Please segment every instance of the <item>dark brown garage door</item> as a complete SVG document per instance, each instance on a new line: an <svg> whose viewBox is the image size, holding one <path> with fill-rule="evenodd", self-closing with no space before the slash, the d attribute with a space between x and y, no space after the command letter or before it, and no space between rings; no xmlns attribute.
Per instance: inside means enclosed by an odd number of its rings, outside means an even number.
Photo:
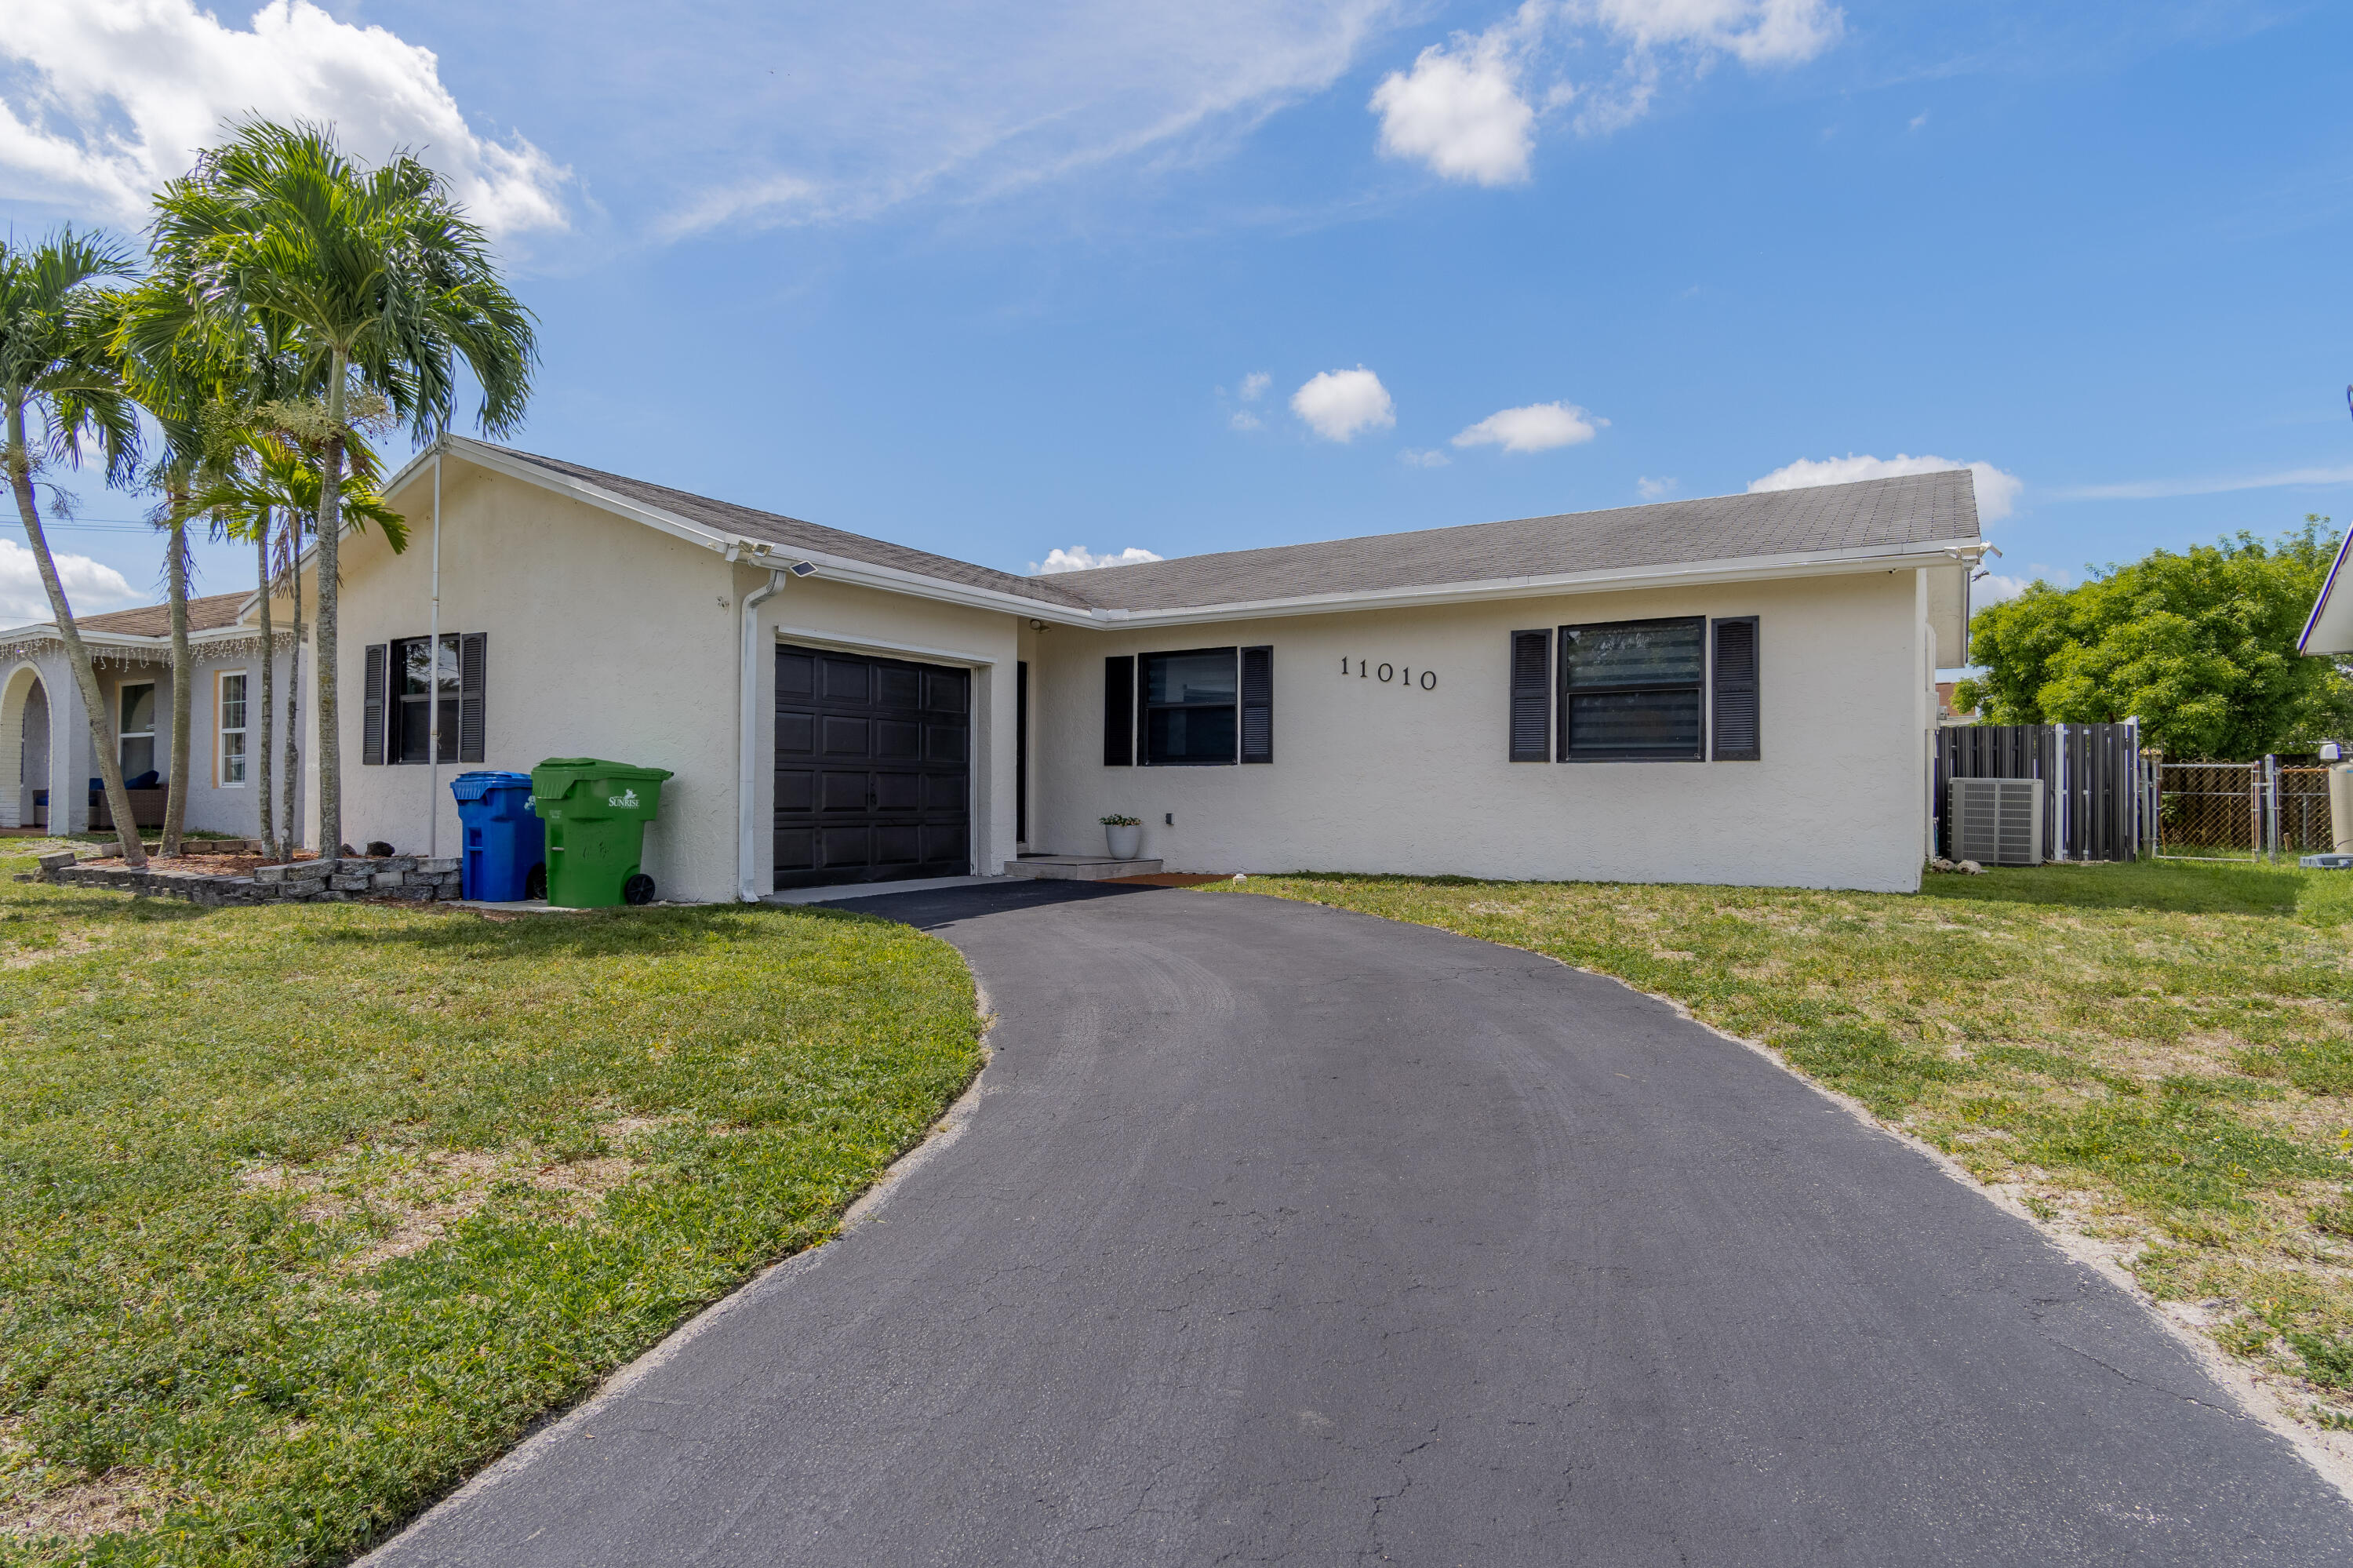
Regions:
<svg viewBox="0 0 2353 1568"><path fill-rule="evenodd" d="M776 888L969 874L969 675L961 670L786 646L776 654L774 844Z"/></svg>

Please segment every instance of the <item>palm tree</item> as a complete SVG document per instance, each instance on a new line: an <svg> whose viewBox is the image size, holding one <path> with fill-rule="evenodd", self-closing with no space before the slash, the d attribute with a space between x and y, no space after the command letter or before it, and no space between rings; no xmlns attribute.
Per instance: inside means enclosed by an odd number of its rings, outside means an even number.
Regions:
<svg viewBox="0 0 2353 1568"><path fill-rule="evenodd" d="M230 537L254 537L259 549L264 644L269 643L269 602L281 580L290 586L294 613L291 684L298 693L301 621L301 560L302 536L316 530L324 479L320 453L309 451L282 427L290 413L285 404L266 404L255 412L256 429L248 436L240 460L212 473L190 499L192 510L209 515ZM405 519L384 503L375 487L380 469L372 449L355 432L345 437L353 469L342 496L345 524L358 528L374 522L396 554L405 550L407 539ZM294 698L290 692L288 740L285 764L284 845L270 847L272 855L290 860L294 841L294 790L297 763ZM264 838L269 838L269 770L266 759L262 774ZM269 656L265 656L263 749L269 749ZM271 532L273 519L282 524L273 559Z"/></svg>
<svg viewBox="0 0 2353 1568"><path fill-rule="evenodd" d="M353 382L383 397L422 440L448 426L460 359L483 391L476 422L489 435L508 433L522 418L536 354L532 318L502 283L482 231L465 217L440 175L403 153L371 169L345 158L327 127L251 122L237 127L227 145L206 152L193 173L158 193L153 229L158 247L186 258L201 300L213 313L269 323L304 355L307 386L325 399L326 429L318 513L319 769L322 847L330 853L342 837L337 624L349 391Z"/></svg>
<svg viewBox="0 0 2353 1568"><path fill-rule="evenodd" d="M25 249L0 239L0 412L6 421L0 453L85 708L108 806L126 863L143 867L145 857L122 777L115 727L47 542L37 503L36 478L46 455L80 463L85 438L95 441L109 482L121 482L132 471L139 444L135 411L123 392L108 338L114 306L100 281L132 275L129 253L113 243L65 228ZM38 413L46 434L46 454L36 454L27 437L30 413Z"/></svg>

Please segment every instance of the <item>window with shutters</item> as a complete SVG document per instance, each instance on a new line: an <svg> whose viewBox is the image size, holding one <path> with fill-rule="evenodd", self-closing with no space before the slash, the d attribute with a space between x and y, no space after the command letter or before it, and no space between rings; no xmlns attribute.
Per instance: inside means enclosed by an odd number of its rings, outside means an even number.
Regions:
<svg viewBox="0 0 2353 1568"><path fill-rule="evenodd" d="M1718 761L1753 761L1761 759L1758 617L1718 619L1713 622L1711 756Z"/></svg>
<svg viewBox="0 0 2353 1568"><path fill-rule="evenodd" d="M438 650L429 637L403 638L367 648L363 721L363 760L368 763L415 764L482 761L484 757L486 634L452 632L440 635ZM438 745L434 744L438 699Z"/></svg>
<svg viewBox="0 0 2353 1568"><path fill-rule="evenodd" d="M1229 647L1143 655L1140 685L1143 698L1142 759L1150 766L1229 766L1238 762L1238 649Z"/></svg>
<svg viewBox="0 0 2353 1568"><path fill-rule="evenodd" d="M1703 758L1706 620L1701 616L1561 627L1558 758L1564 761L1699 760Z"/></svg>
<svg viewBox="0 0 2353 1568"><path fill-rule="evenodd" d="M1509 756L1513 762L1546 762L1550 760L1549 735L1551 637L1549 630L1514 631L1510 634Z"/></svg>

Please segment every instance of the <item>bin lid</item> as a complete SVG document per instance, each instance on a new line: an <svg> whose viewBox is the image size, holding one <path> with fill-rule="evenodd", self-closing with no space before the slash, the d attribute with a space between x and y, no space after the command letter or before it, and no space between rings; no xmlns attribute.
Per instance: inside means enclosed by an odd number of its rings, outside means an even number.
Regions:
<svg viewBox="0 0 2353 1568"><path fill-rule="evenodd" d="M452 795L459 801L480 800L492 789L503 788L530 788L532 781L529 774L507 770L474 770L459 774L451 780Z"/></svg>
<svg viewBox="0 0 2353 1568"><path fill-rule="evenodd" d="M547 758L532 770L532 780L542 792L555 793L585 779L620 779L659 782L675 777L671 770L589 758Z"/></svg>

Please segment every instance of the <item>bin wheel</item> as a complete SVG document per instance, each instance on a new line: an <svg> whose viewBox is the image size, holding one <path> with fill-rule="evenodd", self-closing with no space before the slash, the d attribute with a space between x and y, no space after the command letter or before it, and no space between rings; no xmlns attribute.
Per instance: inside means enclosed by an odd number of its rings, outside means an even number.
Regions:
<svg viewBox="0 0 2353 1568"><path fill-rule="evenodd" d="M655 897L656 885L650 876L640 873L630 875L623 885L622 895L625 904L633 906L641 906L651 903Z"/></svg>
<svg viewBox="0 0 2353 1568"><path fill-rule="evenodd" d="M524 891L527 899L545 899L548 887L545 863L537 863L526 874Z"/></svg>

